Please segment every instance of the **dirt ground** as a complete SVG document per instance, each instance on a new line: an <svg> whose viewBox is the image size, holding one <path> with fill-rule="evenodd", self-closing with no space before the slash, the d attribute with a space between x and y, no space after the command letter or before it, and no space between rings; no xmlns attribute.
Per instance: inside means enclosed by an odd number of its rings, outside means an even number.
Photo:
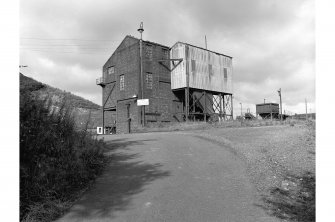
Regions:
<svg viewBox="0 0 335 222"><path fill-rule="evenodd" d="M302 174L307 171L315 174L315 129L304 124L292 126L291 125L254 127L228 128L205 130L192 132L200 136L226 144L230 146L232 152L235 152L248 162L250 174L256 176L255 181L258 185L259 191L267 187L275 185L281 185L281 181L287 173L296 174Z"/></svg>
<svg viewBox="0 0 335 222"><path fill-rule="evenodd" d="M248 164L248 172L259 193L263 198L264 205L263 206L268 213L288 221L315 221L315 122L300 122L299 124L256 127L227 128L198 131L199 137L204 137L229 146L231 151L245 160Z"/></svg>

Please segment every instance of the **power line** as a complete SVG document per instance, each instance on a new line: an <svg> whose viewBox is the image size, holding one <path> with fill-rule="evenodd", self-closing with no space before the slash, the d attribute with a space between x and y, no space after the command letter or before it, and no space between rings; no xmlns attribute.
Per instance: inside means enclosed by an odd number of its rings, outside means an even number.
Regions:
<svg viewBox="0 0 335 222"><path fill-rule="evenodd" d="M49 50L33 49L20 49L22 50L26 50L39 52L52 53L61 53L70 54L68 53L77 54L99 54L104 55L108 53L109 52L102 53L104 52L91 52L93 51L89 52L90 51L85 52L81 52L67 51L53 51Z"/></svg>
<svg viewBox="0 0 335 222"><path fill-rule="evenodd" d="M97 39L81 39L75 38L71 39L63 38L42 38L26 37L20 37L20 39L32 40L36 40L51 41L55 40L56 41L65 41L63 40L68 41L68 40L81 41L97 41L112 42L121 41L119 40L113 40Z"/></svg>
<svg viewBox="0 0 335 222"><path fill-rule="evenodd" d="M39 49L54 50L59 50L63 49L68 50L78 49L83 50L81 49L86 50L107 50L111 51L110 50L109 48L105 48L89 47L76 47L70 48L72 47L66 48L61 48L53 47L55 48L45 47L23 47L25 46L19 48L24 49Z"/></svg>

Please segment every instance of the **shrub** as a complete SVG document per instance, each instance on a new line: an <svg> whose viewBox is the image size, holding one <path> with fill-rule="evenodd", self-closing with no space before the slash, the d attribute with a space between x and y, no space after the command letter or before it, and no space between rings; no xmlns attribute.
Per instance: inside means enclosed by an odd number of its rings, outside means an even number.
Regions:
<svg viewBox="0 0 335 222"><path fill-rule="evenodd" d="M72 194L87 186L88 182L100 174L107 160L103 153L104 142L95 139L88 133L86 129L79 131L76 127L72 109L64 100L59 107L53 106L51 100L47 98L43 100L38 99L28 92L23 91L20 97L20 219L28 218L39 222L38 218L32 219L32 213L35 206L51 206L45 203L56 200L68 201L73 196ZM43 221L50 220L44 217Z"/></svg>

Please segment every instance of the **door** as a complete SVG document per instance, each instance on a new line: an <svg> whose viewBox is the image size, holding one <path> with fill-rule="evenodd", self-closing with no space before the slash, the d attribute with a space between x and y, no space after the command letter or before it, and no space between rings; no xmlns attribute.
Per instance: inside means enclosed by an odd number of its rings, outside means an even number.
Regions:
<svg viewBox="0 0 335 222"><path fill-rule="evenodd" d="M131 125L130 110L130 104L126 104L127 110L127 133L131 133Z"/></svg>

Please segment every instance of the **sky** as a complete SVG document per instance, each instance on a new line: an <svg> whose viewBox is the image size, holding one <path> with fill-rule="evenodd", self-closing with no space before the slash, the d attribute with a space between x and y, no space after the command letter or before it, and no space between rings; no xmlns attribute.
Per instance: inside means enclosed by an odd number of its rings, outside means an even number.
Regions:
<svg viewBox="0 0 335 222"><path fill-rule="evenodd" d="M21 69L22 73L39 81L83 97L101 105L101 87L96 85L95 80L102 75L102 67L126 35L139 36L138 30L140 22L144 23L143 39L170 46L179 41L185 42L205 48L205 34L209 50L233 56L234 113L240 113L242 103L242 112L249 110L255 113L255 104L266 102L279 102L278 89L282 90L283 112L291 114L305 112L305 98L308 112L315 112L315 20L313 0L199 0L94 0L68 1L62 0L26 0L20 2L20 64L29 66Z"/></svg>

